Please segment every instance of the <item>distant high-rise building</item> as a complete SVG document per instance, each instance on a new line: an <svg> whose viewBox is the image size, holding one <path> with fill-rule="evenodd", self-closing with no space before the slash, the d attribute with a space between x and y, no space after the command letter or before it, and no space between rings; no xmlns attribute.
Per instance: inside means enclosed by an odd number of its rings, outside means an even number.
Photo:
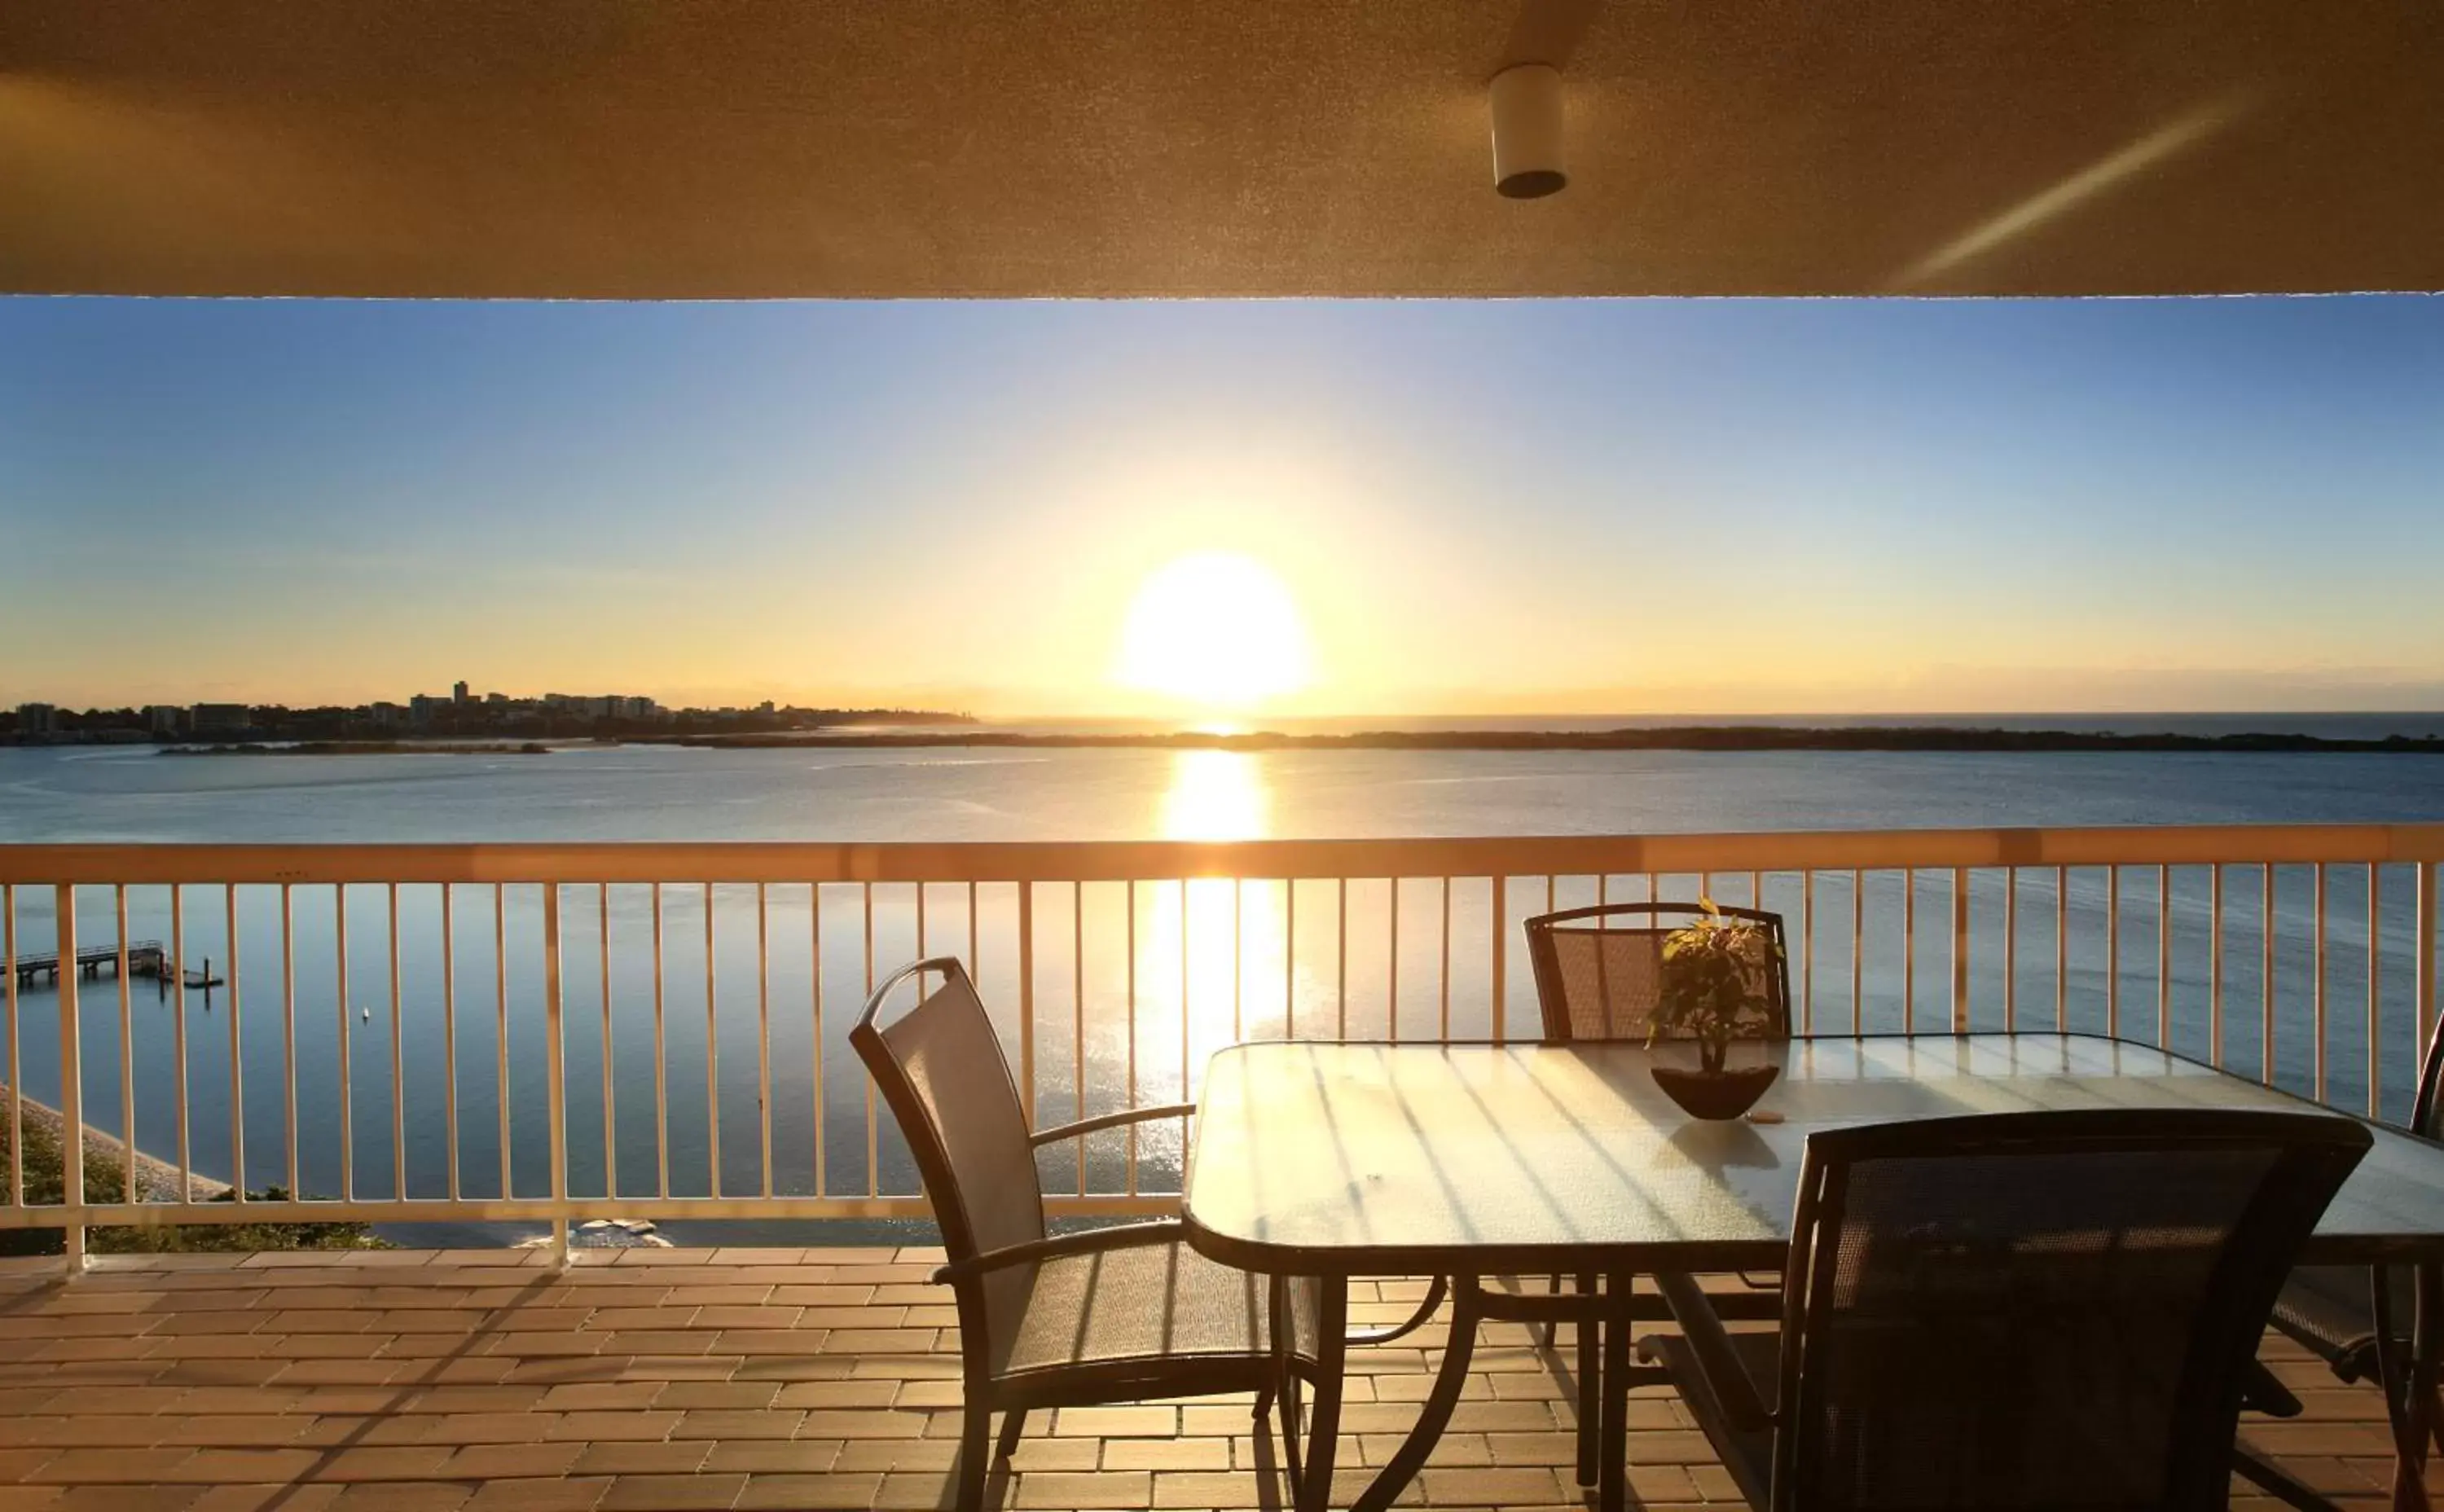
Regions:
<svg viewBox="0 0 2444 1512"><path fill-rule="evenodd" d="M488 708L499 708L507 706L510 701L506 693L498 691L491 691L485 694L484 702Z"/></svg>
<svg viewBox="0 0 2444 1512"><path fill-rule="evenodd" d="M459 705L464 705L471 701L470 684L464 680L459 680L453 685L453 703Z"/></svg>
<svg viewBox="0 0 2444 1512"><path fill-rule="evenodd" d="M177 732L181 716L184 710L176 706L155 705L146 707L144 711L150 732L159 735L172 735Z"/></svg>
<svg viewBox="0 0 2444 1512"><path fill-rule="evenodd" d="M19 706L17 712L17 727L20 736L47 736L58 732L57 709L46 703L26 703Z"/></svg>
<svg viewBox="0 0 2444 1512"><path fill-rule="evenodd" d="M379 701L369 706L368 712L372 723L380 728L396 728L406 721L407 711L404 707L394 702Z"/></svg>
<svg viewBox="0 0 2444 1512"><path fill-rule="evenodd" d="M413 723L419 728L430 727L440 701L433 696L419 693L412 697L409 704L410 716Z"/></svg>

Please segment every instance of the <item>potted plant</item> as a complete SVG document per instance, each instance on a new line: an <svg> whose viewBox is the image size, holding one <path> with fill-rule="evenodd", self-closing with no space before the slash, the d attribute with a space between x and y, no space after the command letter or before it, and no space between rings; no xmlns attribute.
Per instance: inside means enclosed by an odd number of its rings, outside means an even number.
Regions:
<svg viewBox="0 0 2444 1512"><path fill-rule="evenodd" d="M1772 1026L1769 974L1782 970L1782 948L1776 932L1758 921L1724 914L1711 898L1701 897L1702 917L1668 934L1662 943L1660 989L1647 1042L1650 1048L1665 1037L1695 1040L1699 1048L1699 1068L1656 1064L1651 1069L1658 1085L1678 1106L1700 1119L1732 1119L1747 1114L1779 1074L1778 1063L1728 1068L1728 1052L1733 1040L1755 1038Z"/></svg>

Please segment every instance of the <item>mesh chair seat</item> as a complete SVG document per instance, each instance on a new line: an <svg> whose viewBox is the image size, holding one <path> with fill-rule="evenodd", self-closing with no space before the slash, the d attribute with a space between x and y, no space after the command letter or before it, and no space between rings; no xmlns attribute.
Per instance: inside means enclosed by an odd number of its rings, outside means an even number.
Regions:
<svg viewBox="0 0 2444 1512"><path fill-rule="evenodd" d="M1035 1265L1019 1306L993 1312L989 1364L994 1376L1080 1365L1202 1356L1264 1356L1271 1352L1270 1279L1214 1263L1176 1239L1056 1258ZM1289 1283L1292 1353L1310 1360L1316 1355L1316 1282L1299 1279Z"/></svg>
<svg viewBox="0 0 2444 1512"><path fill-rule="evenodd" d="M2277 1329L2321 1356L2345 1384L2378 1377L2378 1330L2371 1304L2369 1271L2365 1266L2303 1266L2293 1270L2279 1297L2272 1319ZM2413 1270L2405 1266L2394 1266L2386 1270L2397 1325L2406 1324L2413 1308Z"/></svg>

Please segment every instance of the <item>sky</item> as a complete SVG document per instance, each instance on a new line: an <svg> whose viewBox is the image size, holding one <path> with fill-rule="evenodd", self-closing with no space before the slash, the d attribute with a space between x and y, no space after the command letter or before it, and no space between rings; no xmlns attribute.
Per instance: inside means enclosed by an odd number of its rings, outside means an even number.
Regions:
<svg viewBox="0 0 2444 1512"><path fill-rule="evenodd" d="M2358 298L2075 302L1711 301L607 304L0 299L0 703L344 702L476 689L955 708L993 717L1191 712L1199 693L1130 672L1152 655L1219 661L1295 635L1297 673L1239 679L1261 693L1240 715L2444 709L2444 298ZM1256 633L1219 624L1203 651L1163 651L1231 614L1201 603L1148 641L1140 588L1184 558L1251 563L1280 589Z"/></svg>

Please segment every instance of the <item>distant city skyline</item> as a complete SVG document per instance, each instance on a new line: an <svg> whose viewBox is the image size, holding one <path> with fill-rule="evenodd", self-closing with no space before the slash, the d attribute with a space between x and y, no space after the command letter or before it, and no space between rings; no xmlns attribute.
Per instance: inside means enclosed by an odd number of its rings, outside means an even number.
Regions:
<svg viewBox="0 0 2444 1512"><path fill-rule="evenodd" d="M485 688L620 688L671 706L929 707L995 717L1200 716L1199 689L1236 690L1243 716L2398 710L2444 708L2444 624L2432 587L2444 552L2444 299L2356 297L2178 301L575 304L0 299L0 705L370 704L449 667ZM1262 636L1201 644L1198 629L1272 590L1150 621L1143 595L1190 560L1249 561L1280 588ZM1282 676L1239 675L1249 641L1270 644Z"/></svg>

